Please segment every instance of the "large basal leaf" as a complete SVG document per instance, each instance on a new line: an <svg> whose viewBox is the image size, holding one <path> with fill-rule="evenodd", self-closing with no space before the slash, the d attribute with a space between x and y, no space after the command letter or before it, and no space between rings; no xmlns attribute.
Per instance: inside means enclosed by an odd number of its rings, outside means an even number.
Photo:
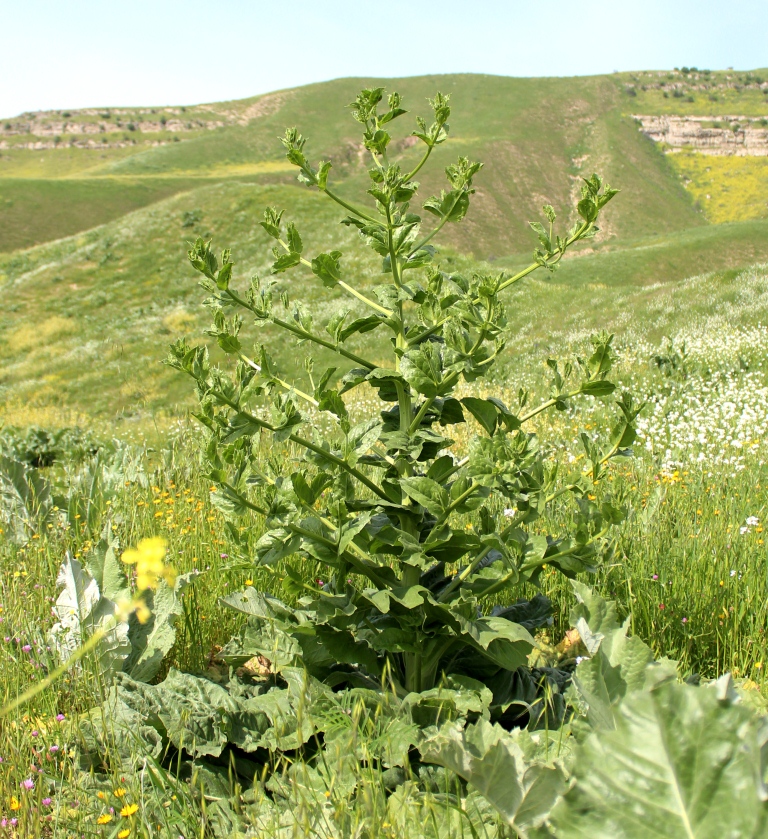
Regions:
<svg viewBox="0 0 768 839"><path fill-rule="evenodd" d="M117 603L124 599L130 599L130 589L125 571L125 565L121 563L118 556L119 546L117 540L112 533L111 524L106 524L100 539L86 561L86 568L97 584L101 595Z"/></svg>
<svg viewBox="0 0 768 839"><path fill-rule="evenodd" d="M573 676L573 688L577 695L579 705L591 727L609 729L614 728L616 708L623 697L629 693L676 677L676 665L669 661L654 662L651 649L637 636L627 636L628 621L620 625L616 615L615 604L600 597L583 584L571 581L578 601L571 612L571 623L576 629L590 656L580 662Z"/></svg>
<svg viewBox="0 0 768 839"><path fill-rule="evenodd" d="M102 674L113 674L121 670L131 650L128 634L128 623L117 619L115 615L116 603L108 597L102 596L98 583L87 569L68 553L60 569L56 583L63 588L53 608L58 620L50 630L49 637L61 660L65 661L91 636L98 631L104 631L104 636L99 642L95 651Z"/></svg>
<svg viewBox="0 0 768 839"><path fill-rule="evenodd" d="M149 682L156 676L160 669L164 657L174 645L176 637L176 619L183 614L182 592L200 572L194 571L177 577L172 588L162 579L157 589L146 601L152 613L148 622L144 624L139 623L135 615L131 616L128 636L131 646L131 654L125 662L123 670L135 680Z"/></svg>
<svg viewBox="0 0 768 839"><path fill-rule="evenodd" d="M0 520L4 525L6 538L18 544L26 543L40 524L51 511L52 503L48 482L34 469L19 461L0 454Z"/></svg>
<svg viewBox="0 0 768 839"><path fill-rule="evenodd" d="M422 742L419 747L424 761L442 765L464 778L494 806L508 823L516 829L521 837L527 837L528 830L543 824L551 809L566 787L566 776L561 766L546 759L548 749L550 759L555 758L557 746L555 736L545 732L530 733L517 729L512 735L500 727L483 720L465 728L455 723L448 723Z"/></svg>
<svg viewBox="0 0 768 839"><path fill-rule="evenodd" d="M734 701L720 685L703 688L668 682L651 691L637 692L627 697L617 708L615 729L594 731L578 750L574 768L575 784L551 815L551 831L559 839L756 839L768 835L767 791L763 777L765 744L768 737L768 723Z"/></svg>

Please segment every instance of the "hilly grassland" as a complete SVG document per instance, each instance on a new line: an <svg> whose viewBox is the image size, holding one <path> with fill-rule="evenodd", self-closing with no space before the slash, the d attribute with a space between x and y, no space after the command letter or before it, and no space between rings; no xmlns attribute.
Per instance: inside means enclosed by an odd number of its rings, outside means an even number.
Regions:
<svg viewBox="0 0 768 839"><path fill-rule="evenodd" d="M597 171L622 191L607 210L599 237L569 256L555 275L530 279L512 297L509 315L513 342L546 345L551 339L588 326L620 328L630 315L639 317L656 290L707 271L729 272L768 259L764 158L707 158L694 153L667 154L640 132L630 113L683 113L703 101L750 113L768 113L764 79L759 74L705 73L684 68L685 72L624 74L573 79L517 79L469 75L423 77L393 80L345 79L197 109L110 109L23 115L4 124L0 144L0 252L0 281L9 302L0 316L1 402L4 421L63 425L84 417L153 427L186 412L190 404L185 385L161 366L166 344L179 336L199 336L208 319L184 251L195 237L213 238L215 247L232 246L239 281L270 272L270 240L257 224L265 205L283 206L305 236L308 252L344 250L346 267L366 289L378 282L378 263L339 219L332 206L296 183L277 137L294 124L307 136L310 159L331 159L334 187L347 199L361 199L367 178L365 156L347 106L359 87L381 84L400 91L415 114L426 111L426 98L439 89L452 96L451 138L434 153L435 164L423 172L422 195L438 192L444 185L442 168L461 154L483 162L471 211L463 225L448 225L436 242L447 270L514 271L528 264L535 239L526 222L540 218L542 204L552 203L564 225L573 222L579 177ZM308 271L281 276L282 286L321 318L343 302L339 295L326 292ZM405 167L417 162L409 115L396 124L391 156ZM300 353L281 342L273 351L289 377L300 372ZM273 336L267 328L260 337L269 344Z"/></svg>
<svg viewBox="0 0 768 839"><path fill-rule="evenodd" d="M184 257L189 241L200 235L224 247L232 244L237 282L244 286L255 272L267 277L273 259L268 238L256 221L265 205L291 208L286 218L296 222L310 254L337 248L345 252L344 269L365 291L381 280L377 259L355 234L339 224L334 205L300 186L221 183L180 194L82 234L0 258L0 267L9 302L0 319L3 417L17 425L24 418L45 425L60 411L74 411L105 423L115 417L147 426L184 414L192 402L186 382L161 365L168 344L182 335L198 341L211 316L200 303L203 295ZM518 348L537 341L542 353L554 337L585 328L620 328L633 311L638 317L658 289L669 289L688 275L768 260L768 220L698 227L673 236L655 236L629 242L626 248L604 244L567 260L554 275L536 274L509 297L510 336ZM306 306L321 323L343 304L363 315L362 305L338 292L330 292L306 269L280 276L280 286ZM489 265L445 248L440 257L445 270L514 270L530 262L530 254L511 255ZM302 353L266 328L258 334L289 378L301 373ZM358 349L368 336L357 336Z"/></svg>
<svg viewBox="0 0 768 839"><path fill-rule="evenodd" d="M222 609L221 599L246 587L281 597L291 608L324 586L329 567L312 555L280 555L271 565L254 560L266 524L260 514L227 519L201 455L204 442L187 416L195 401L189 379L161 365L168 343L181 336L201 342L210 316L184 251L197 236L234 250L233 288L244 289L253 274L270 275L272 241L257 223L266 204L284 208L303 236L305 256L342 249L344 276L365 292L382 280L380 261L339 218L338 207L292 180L275 139L287 123L307 128L312 159L331 157L340 195L356 199L363 189L363 165L352 122L331 120L365 80L345 80L194 113L220 125L191 127L180 141L154 145L105 131L104 149L71 146L30 150L2 150L8 217L36 245L0 254L0 425L0 552L1 582L0 706L16 699L56 668L57 573L65 555L102 569L101 586L108 585L104 533L116 537L115 555L149 537L161 537L186 590L170 611L173 631L152 678L185 679L214 691L179 715L177 731L217 731L231 720L220 697L225 679L276 679L278 649L235 674L221 660L223 646L246 625L244 615ZM547 201L569 222L579 175L597 170L623 190L605 209L600 235L573 250L553 274L541 270L504 292L507 346L492 378L462 383L456 396L496 397L516 406L521 388L536 407L551 397L549 358L573 361L590 353L589 334L600 329L614 331L618 386L643 402L634 449L589 487L588 500L616 499L627 509L603 564L580 578L616 606L635 639L678 662L676 675L692 684L732 673L744 714L766 709L768 585L765 569L768 462L768 217L727 214L718 225L695 207L694 172L685 184L677 173L689 154L667 155L639 132L627 109L665 107L710 95L756 110L764 101L760 81L734 82L728 75L682 72L572 80L518 80L466 77L398 80L397 85L412 103L439 87L453 94L452 135L423 191L438 191L441 165L462 153L485 161L469 216L456 233L436 239L439 265L447 272L514 272L528 264L536 240L527 224ZM381 707L315 702L270 718L269 730L333 717L335 752L301 742L282 758L270 747L245 751L224 739L222 748L197 754L196 735L149 753L157 738L141 714L122 718L106 700L111 683L98 655L88 655L0 725L0 823L10 837L246 837L361 836L409 839L518 836L476 790L452 773L409 758L389 769L376 750L401 736L379 726ZM530 429L563 472L582 468L586 446L603 441L615 419L614 397L577 398L560 412L532 412ZM718 776L707 787L695 775L683 803L726 788L739 735L701 723L677 723L678 760L681 776L717 765ZM538 579L554 610L552 624L539 628L529 664L543 667L566 643L574 591L553 564ZM277 277L281 291L306 305L319 329L343 306L363 315L362 305L300 267ZM284 377L307 389L302 361L307 349L248 322L240 335L245 352L263 341ZM599 793L610 818L578 835L628 836L658 802L634 794L648 780L637 773L621 786L632 791L631 816L616 815L616 792ZM264 472L312 471L294 444L264 434L253 447ZM569 533L574 511L558 502L536 519L536 532ZM375 416L382 404L363 385L345 396L353 420ZM459 458L483 432L470 417L449 429ZM644 771L661 752L643 728L637 753L619 752ZM301 402L313 440L335 440L329 419ZM379 363L392 349L358 334L348 346ZM120 114L132 137L160 114ZM547 762L575 739L567 726L553 733ZM396 157L407 166L417 153L402 134L396 142ZM453 526L480 532L479 514L469 509ZM483 598L483 614L511 599L507 590ZM51 211L47 228L34 226L33 200ZM659 835L677 837L671 806ZM758 783L742 784L740 802L757 798ZM712 695L707 689L674 684L687 697ZM513 778L496 765L490 775L502 786ZM717 732L718 754L698 752ZM572 663L587 672L594 648ZM504 518L518 514L499 498ZM107 120L97 111L76 119Z"/></svg>
<svg viewBox="0 0 768 839"><path fill-rule="evenodd" d="M132 145L110 145L106 136L102 148L82 148L64 145L39 150L14 147L20 138L9 136L0 155L0 249L10 250L66 235L114 218L130 209L130 193L143 187L147 204L176 185L176 192L190 189L190 179L291 180L277 139L287 126L296 125L309 139L312 157L332 160L335 180L342 179L350 195L364 189L365 161L354 124L345 107L359 88L379 84L402 92L407 107L417 114L427 111L426 98L439 90L452 95L451 138L436 158L445 165L461 153L486 164L471 220L452 245L480 257L499 256L529 246L525 224L547 200L560 210L570 206L574 177L599 169L609 181L621 183L628 198L613 216L611 232L617 236L659 233L704 223L662 154L638 132L635 123L627 114L629 101L617 77L593 77L578 79L513 79L487 76L457 75L388 80L346 79L284 91L221 109L251 115L178 141L141 140L141 131L132 132ZM396 157L406 166L419 152L410 142L410 126L402 126L395 143ZM28 191L39 194L47 189L51 220L41 223L45 215L25 197ZM425 192L439 187L441 166L425 176ZM121 207L114 202L121 185L127 194ZM66 213L56 212L61 205L69 207Z"/></svg>

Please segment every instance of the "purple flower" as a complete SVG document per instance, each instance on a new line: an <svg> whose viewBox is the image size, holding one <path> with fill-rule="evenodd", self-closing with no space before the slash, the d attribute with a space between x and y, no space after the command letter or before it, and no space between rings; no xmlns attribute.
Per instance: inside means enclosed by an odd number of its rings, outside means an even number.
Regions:
<svg viewBox="0 0 768 839"><path fill-rule="evenodd" d="M228 558L228 554L224 553L221 553L220 556L220 558L224 558L222 559Z"/></svg>
<svg viewBox="0 0 768 839"><path fill-rule="evenodd" d="M49 752L52 753L54 753L58 751L59 750L59 746L57 745L51 745L49 748Z"/></svg>
<svg viewBox="0 0 768 839"><path fill-rule="evenodd" d="M658 576L657 574L653 574L652 577L653 580L658 580Z"/></svg>
<svg viewBox="0 0 768 839"><path fill-rule="evenodd" d="M41 802L43 806L47 807L51 806L52 802L52 798L46 797Z"/></svg>
<svg viewBox="0 0 768 839"><path fill-rule="evenodd" d="M20 786L26 790L33 790L35 785L33 779L29 778L21 782Z"/></svg>
<svg viewBox="0 0 768 839"><path fill-rule="evenodd" d="M27 644L26 644L22 646L22 651L25 652L30 652L32 648L31 645Z"/></svg>
<svg viewBox="0 0 768 839"><path fill-rule="evenodd" d="M34 730L30 733L33 738L37 738L39 736L39 732L38 730Z"/></svg>
<svg viewBox="0 0 768 839"><path fill-rule="evenodd" d="M5 643L10 643L11 639L10 636L5 636L4 639Z"/></svg>
<svg viewBox="0 0 768 839"><path fill-rule="evenodd" d="M14 817L10 821L10 825L14 827L18 824L18 819Z"/></svg>
<svg viewBox="0 0 768 839"><path fill-rule="evenodd" d="M0 827L5 828L8 826L8 822L7 818L2 818L4 819L0 820Z"/></svg>
<svg viewBox="0 0 768 839"><path fill-rule="evenodd" d="M687 617L683 617L682 619L682 623L685 624L688 622L688 618Z"/></svg>
<svg viewBox="0 0 768 839"><path fill-rule="evenodd" d="M57 714L55 719L60 722L65 720L65 715L61 714Z"/></svg>

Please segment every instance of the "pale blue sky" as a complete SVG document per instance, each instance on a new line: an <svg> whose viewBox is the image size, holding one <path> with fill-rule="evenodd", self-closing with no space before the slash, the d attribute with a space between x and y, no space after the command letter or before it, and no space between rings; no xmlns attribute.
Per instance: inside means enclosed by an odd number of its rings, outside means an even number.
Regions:
<svg viewBox="0 0 768 839"><path fill-rule="evenodd" d="M0 0L0 116L11 116L27 110L97 106L187 104L236 98L343 76L396 76L454 72L472 72L518 76L579 75L641 69L663 69L685 65L711 69L768 67L768 0L480 0L382 0L378 3L367 0L215 0Z"/></svg>

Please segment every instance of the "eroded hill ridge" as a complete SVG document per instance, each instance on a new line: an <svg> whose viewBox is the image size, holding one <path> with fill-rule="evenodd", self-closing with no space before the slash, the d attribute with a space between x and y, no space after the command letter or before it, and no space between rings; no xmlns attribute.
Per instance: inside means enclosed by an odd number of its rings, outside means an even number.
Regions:
<svg viewBox="0 0 768 839"><path fill-rule="evenodd" d="M715 118L711 116L675 116L667 115L657 116L632 114L640 124L640 130L652 140L665 144L672 151L689 148L708 155L729 156L768 156L768 119L754 117L727 115Z"/></svg>

